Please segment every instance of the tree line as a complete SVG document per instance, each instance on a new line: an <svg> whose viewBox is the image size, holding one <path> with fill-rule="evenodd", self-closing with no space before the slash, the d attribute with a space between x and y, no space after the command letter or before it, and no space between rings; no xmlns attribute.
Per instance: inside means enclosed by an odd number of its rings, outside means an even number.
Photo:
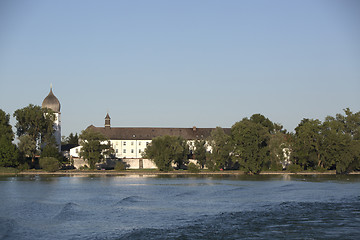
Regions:
<svg viewBox="0 0 360 240"><path fill-rule="evenodd" d="M336 173L345 173L360 170L360 112L353 113L347 108L344 115L338 114L334 117L330 116L326 117L324 123L317 119L303 119L295 129L295 133L289 133L279 124L274 123L267 118L260 114L254 114L249 118L245 118L231 126L231 134L226 134L222 128L216 127L207 141L196 141L192 146L186 145L187 141L180 137L170 136L161 136L153 139L152 143L145 150L143 157L153 159L160 170L167 171L172 170L174 163L178 168L189 163L189 157L197 159L201 169L205 166L211 170L241 170L250 174L257 174L263 171L280 171L286 169L292 171L317 171L336 170ZM207 151L209 145L212 151Z"/></svg>
<svg viewBox="0 0 360 240"><path fill-rule="evenodd" d="M298 125L293 133L286 131L280 124L274 123L261 114L255 114L236 123L231 127L231 133L225 133L221 127L214 128L208 139L194 142L190 144L183 138L176 136L161 136L153 139L151 143L145 150L143 157L152 159L160 170L167 171L189 165L189 159L196 159L199 168L207 168L214 171L219 170L240 170L252 174L257 174L263 171L279 171L285 169L292 171L312 170L319 171L334 170L338 173L346 173L360 170L360 112L353 113L348 107L344 113L326 117L323 122L317 119L303 119ZM0 109L0 167L17 167L21 168L34 167L36 156L47 160L47 164L55 159L57 166L64 160L59 151L53 134L54 130L53 126L54 114L50 109L46 109L30 104L29 106L16 110L13 115L16 119L16 134L19 140L17 146L13 143L15 135L9 122L10 116ZM81 151L81 156L88 160L91 168L95 168L95 164L100 161L106 156L111 156L114 152L106 138L99 133L85 129L80 136L71 134L68 138L63 138L63 143L74 144L80 142L83 147Z"/></svg>

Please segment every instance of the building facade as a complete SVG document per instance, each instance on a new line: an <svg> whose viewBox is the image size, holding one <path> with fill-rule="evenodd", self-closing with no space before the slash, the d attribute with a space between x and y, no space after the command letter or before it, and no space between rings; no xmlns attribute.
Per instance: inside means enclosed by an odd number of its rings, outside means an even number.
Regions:
<svg viewBox="0 0 360 240"><path fill-rule="evenodd" d="M96 127L92 125L87 128L101 133L108 138L115 152L115 156L127 163L130 169L152 168L156 168L153 162L147 159L143 159L142 155L146 148L152 141L153 138L166 135L173 136L180 136L186 140L191 148L196 140L206 140L210 137L211 131L215 128L199 128L195 127L189 128L162 128L142 127L138 128L126 127L111 127L111 119L108 113L105 118L105 123L104 127ZM70 155L74 158L79 158L79 154L81 146L70 150ZM230 133L230 128L224 128L225 133Z"/></svg>

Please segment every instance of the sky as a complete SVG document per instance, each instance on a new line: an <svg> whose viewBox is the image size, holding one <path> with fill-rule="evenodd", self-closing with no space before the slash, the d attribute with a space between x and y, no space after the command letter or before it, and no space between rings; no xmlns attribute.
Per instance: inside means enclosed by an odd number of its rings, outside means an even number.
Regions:
<svg viewBox="0 0 360 240"><path fill-rule="evenodd" d="M342 113L344 108L349 108L354 112L360 111L360 1L352 0L224 0L172 0L122 0L110 1L76 0L49 1L45 0L0 0L0 109L11 115L11 124L15 126L14 111L32 104L40 105L49 92L51 83L61 106L62 135L67 136L71 133L79 133L89 125L104 126L105 115L109 112L112 127L229 127L244 118L259 113L292 132L304 117L322 120L327 116Z"/></svg>

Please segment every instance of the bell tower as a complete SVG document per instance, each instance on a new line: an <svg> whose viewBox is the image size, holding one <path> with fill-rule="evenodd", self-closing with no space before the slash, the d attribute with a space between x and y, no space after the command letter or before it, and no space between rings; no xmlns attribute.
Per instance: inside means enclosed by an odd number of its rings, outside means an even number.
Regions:
<svg viewBox="0 0 360 240"><path fill-rule="evenodd" d="M60 108L61 106L59 101L52 91L52 84L50 87L50 91L46 98L43 100L42 104L42 108L47 108L51 109L54 113L55 117L54 124L53 126L55 131L54 134L55 139L59 149L59 153L61 150L61 115Z"/></svg>
<svg viewBox="0 0 360 240"><path fill-rule="evenodd" d="M107 114L105 118L105 128L107 129L111 127L110 121L111 119L108 113Z"/></svg>

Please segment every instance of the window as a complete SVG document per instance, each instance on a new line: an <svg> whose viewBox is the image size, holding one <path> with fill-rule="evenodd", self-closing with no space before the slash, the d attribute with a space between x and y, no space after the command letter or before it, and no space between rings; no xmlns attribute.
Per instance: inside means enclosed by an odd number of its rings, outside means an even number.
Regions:
<svg viewBox="0 0 360 240"><path fill-rule="evenodd" d="M124 148L123 153L126 153L126 149L125 150Z"/></svg>
<svg viewBox="0 0 360 240"><path fill-rule="evenodd" d="M131 153L134 153L134 149L131 149Z"/></svg>
<svg viewBox="0 0 360 240"><path fill-rule="evenodd" d="M116 149L116 153L118 153L118 149Z"/></svg>
<svg viewBox="0 0 360 240"><path fill-rule="evenodd" d="M150 145L149 144L149 142L146 142L146 146Z"/></svg>
<svg viewBox="0 0 360 240"><path fill-rule="evenodd" d="M141 146L141 142L139 142L139 146Z"/></svg>
<svg viewBox="0 0 360 240"><path fill-rule="evenodd" d="M139 149L139 153L141 153L141 149Z"/></svg>
<svg viewBox="0 0 360 240"><path fill-rule="evenodd" d="M134 142L132 140L131 145L134 145Z"/></svg>
<svg viewBox="0 0 360 240"><path fill-rule="evenodd" d="M126 146L126 141L125 142L124 140L123 145Z"/></svg>

